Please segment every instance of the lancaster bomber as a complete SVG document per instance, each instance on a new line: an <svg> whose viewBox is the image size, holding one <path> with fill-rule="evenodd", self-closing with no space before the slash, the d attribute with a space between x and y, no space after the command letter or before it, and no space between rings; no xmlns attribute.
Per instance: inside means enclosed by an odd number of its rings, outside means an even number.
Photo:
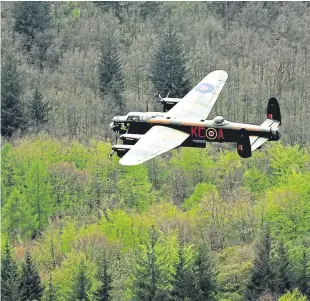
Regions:
<svg viewBox="0 0 310 301"><path fill-rule="evenodd" d="M235 142L238 154L243 158L251 157L252 153L255 149L259 148L267 141L275 141L279 140L281 135L278 128L281 123L281 116L279 104L276 98L270 98L267 107L267 119L260 125L256 125L232 122L224 119L222 116L218 116L211 120L206 120L220 93L228 77L227 73L221 70L217 70L210 73L184 97L180 99L167 97L165 98L160 97L160 100L163 105L163 112L131 112L124 116L115 116L109 128L119 134L123 144L119 144L113 145L111 155L115 152L121 158L119 163L128 166L141 164L155 157L178 147L192 147L205 148L207 142Z"/></svg>

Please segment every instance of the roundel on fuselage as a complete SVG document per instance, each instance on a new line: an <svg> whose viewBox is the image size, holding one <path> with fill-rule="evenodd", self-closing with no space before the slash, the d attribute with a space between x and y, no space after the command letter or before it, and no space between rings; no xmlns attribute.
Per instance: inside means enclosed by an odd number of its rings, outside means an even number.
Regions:
<svg viewBox="0 0 310 301"><path fill-rule="evenodd" d="M198 85L195 89L197 92L204 93L209 93L213 92L215 88L212 84L206 83L202 83Z"/></svg>

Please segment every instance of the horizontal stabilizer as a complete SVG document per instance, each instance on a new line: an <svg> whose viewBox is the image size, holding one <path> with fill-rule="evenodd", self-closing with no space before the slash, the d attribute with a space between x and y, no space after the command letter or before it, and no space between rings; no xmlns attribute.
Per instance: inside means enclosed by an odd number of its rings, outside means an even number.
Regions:
<svg viewBox="0 0 310 301"><path fill-rule="evenodd" d="M260 147L266 142L269 140L268 138L256 136L250 136L249 139L250 137L251 150L253 151ZM280 123L281 122L274 120L270 119L266 119L261 125L262 127L277 128L279 127Z"/></svg>

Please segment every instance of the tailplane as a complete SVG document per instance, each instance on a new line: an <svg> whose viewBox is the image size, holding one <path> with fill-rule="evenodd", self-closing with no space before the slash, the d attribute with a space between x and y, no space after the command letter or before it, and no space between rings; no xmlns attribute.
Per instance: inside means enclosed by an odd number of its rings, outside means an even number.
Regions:
<svg viewBox="0 0 310 301"><path fill-rule="evenodd" d="M275 130L271 130L272 133L274 137L274 138L270 140L279 140L280 136L280 132L277 129L281 123L281 116L280 107L278 102L276 98L273 97L269 99L269 100L267 108L267 119L260 125L264 127L268 127L273 129ZM270 139L262 137L256 136L250 136L249 139L250 137L251 150L253 151L258 148L260 148L263 144L269 140Z"/></svg>

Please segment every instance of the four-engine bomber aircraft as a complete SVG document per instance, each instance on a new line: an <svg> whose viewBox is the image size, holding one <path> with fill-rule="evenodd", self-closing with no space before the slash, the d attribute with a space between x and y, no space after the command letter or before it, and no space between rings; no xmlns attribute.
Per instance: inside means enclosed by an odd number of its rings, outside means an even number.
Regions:
<svg viewBox="0 0 310 301"><path fill-rule="evenodd" d="M115 151L120 158L119 163L123 165L135 165L140 164L149 160L172 149L179 147L193 147L206 148L206 142L236 142L238 154L244 158L250 157L255 149L259 148L267 141L275 141L280 139L280 133L278 128L281 123L281 116L278 101L274 98L270 98L267 108L267 119L260 125L245 124L232 122L225 120L222 116L218 116L211 120L206 120L222 89L228 77L226 71L218 70L209 74L182 99L170 98L161 98L164 108L164 112L131 112L124 116L115 116L110 126L112 130L122 135L120 137L123 141L123 145L113 145L111 156Z"/></svg>

